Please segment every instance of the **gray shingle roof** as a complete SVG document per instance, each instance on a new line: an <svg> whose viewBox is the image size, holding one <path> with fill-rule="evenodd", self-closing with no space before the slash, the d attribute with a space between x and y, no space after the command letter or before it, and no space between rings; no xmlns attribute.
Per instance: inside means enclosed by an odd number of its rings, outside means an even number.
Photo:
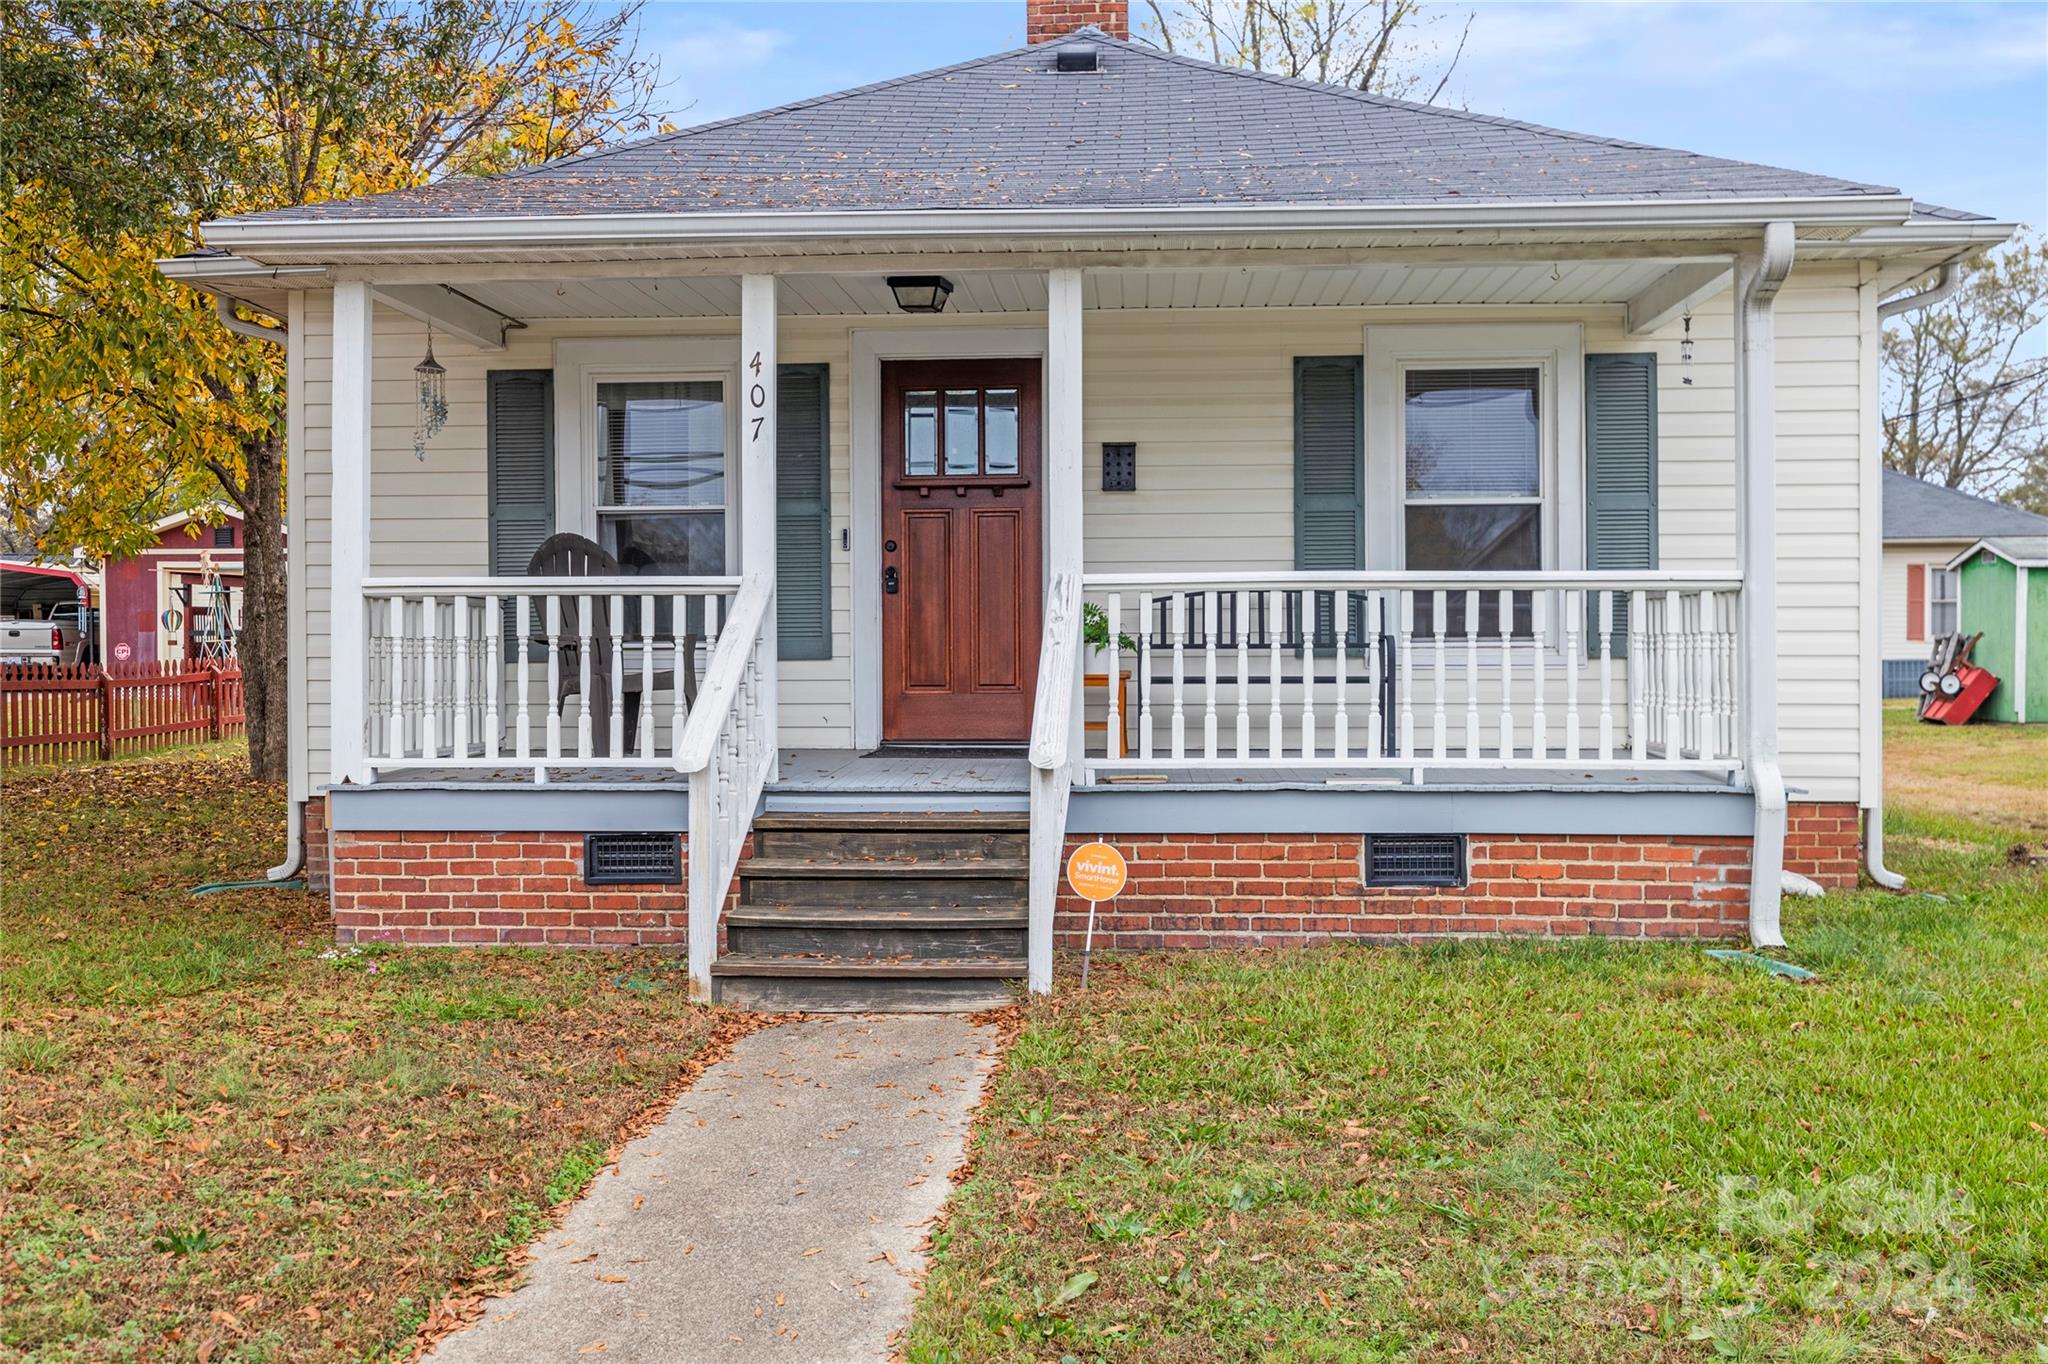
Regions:
<svg viewBox="0 0 2048 1364"><path fill-rule="evenodd" d="M2002 536L2031 536L2048 534L2048 518L1886 469L1882 489L1882 539L1965 540Z"/></svg>
<svg viewBox="0 0 2048 1364"><path fill-rule="evenodd" d="M1567 131L1200 62L1085 30L1060 41L1016 50L509 173L258 215L269 220L667 213L1270 204L1331 205L1895 195L1894 189ZM1098 45L1101 71L1054 74L1053 49L1079 40Z"/></svg>

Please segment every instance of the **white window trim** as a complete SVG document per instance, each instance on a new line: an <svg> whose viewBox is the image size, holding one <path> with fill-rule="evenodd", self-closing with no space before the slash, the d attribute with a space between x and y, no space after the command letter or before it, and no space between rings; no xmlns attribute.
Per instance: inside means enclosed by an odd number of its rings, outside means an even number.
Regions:
<svg viewBox="0 0 2048 1364"><path fill-rule="evenodd" d="M1365 409L1365 563L1369 569L1398 570L1404 556L1405 458L1402 393L1403 375L1409 368L1537 368L1540 374L1541 494L1542 569L1568 571L1584 567L1583 424L1584 336L1579 323L1372 324L1364 328ZM1519 499L1458 499L1494 503Z"/></svg>
<svg viewBox="0 0 2048 1364"><path fill-rule="evenodd" d="M598 509L599 433L596 428L596 391L599 383L717 380L724 384L726 425L725 454L725 560L729 569L740 561L741 518L738 512L745 492L740 483L739 432L739 342L737 336L660 336L652 337L563 339L554 344L556 453L554 522L558 531L570 530L599 540Z"/></svg>
<svg viewBox="0 0 2048 1364"><path fill-rule="evenodd" d="M1960 602L1961 580L1959 570L1949 570L1943 562L1931 562L1926 565L1926 578L1923 607L1924 611L1923 639L1931 641L1941 633L1936 629L1935 608L1938 602L1946 602L1954 605L1956 609L1957 629L1960 630ZM1949 572L1953 578L1954 596L1947 598L1937 598L1935 591L1935 574Z"/></svg>

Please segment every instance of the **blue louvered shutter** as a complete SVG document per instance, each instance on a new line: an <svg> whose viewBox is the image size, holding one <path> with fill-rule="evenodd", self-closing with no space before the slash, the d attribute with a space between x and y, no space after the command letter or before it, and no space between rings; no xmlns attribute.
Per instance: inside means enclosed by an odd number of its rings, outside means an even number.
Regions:
<svg viewBox="0 0 2048 1364"><path fill-rule="evenodd" d="M554 530L554 429L551 370L504 370L488 372L486 417L489 573L494 577L525 576L534 553ZM514 618L512 602L503 603L509 649Z"/></svg>
<svg viewBox="0 0 2048 1364"><path fill-rule="evenodd" d="M1658 567L1658 428L1656 356L1649 353L1587 355L1586 360L1586 565L1596 571L1651 569ZM1625 657L1627 636L1626 598L1617 599L1613 622L1613 653ZM1586 632L1589 654L1598 655L1598 622L1594 600L1588 595Z"/></svg>
<svg viewBox="0 0 2048 1364"><path fill-rule="evenodd" d="M777 375L777 602L779 653L783 659L829 659L832 655L831 606L831 539L828 366L821 364L779 365Z"/></svg>
<svg viewBox="0 0 2048 1364"><path fill-rule="evenodd" d="M1363 381L1361 356L1295 358L1295 567L1300 570L1354 571L1363 567ZM1333 605L1327 594L1320 594L1316 605L1315 640L1326 648L1334 644ZM1361 623L1354 610L1350 633L1356 638ZM1299 627L1290 622L1289 634Z"/></svg>

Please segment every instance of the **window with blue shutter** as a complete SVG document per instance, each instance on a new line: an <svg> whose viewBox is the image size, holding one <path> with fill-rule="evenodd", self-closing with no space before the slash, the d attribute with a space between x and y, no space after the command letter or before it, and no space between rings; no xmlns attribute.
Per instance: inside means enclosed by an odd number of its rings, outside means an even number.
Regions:
<svg viewBox="0 0 2048 1364"><path fill-rule="evenodd" d="M524 577L534 553L554 530L554 463L553 374L547 370L501 370L487 374L487 469L489 573L494 577ZM514 618L510 601L504 603L508 645Z"/></svg>
<svg viewBox="0 0 2048 1364"><path fill-rule="evenodd" d="M1622 571L1658 567L1658 440L1656 359L1654 353L1592 354L1586 357L1586 567L1593 571ZM1627 636L1626 597L1617 597L1612 625L1614 656L1625 656ZM1597 606L1588 594L1586 636L1590 656L1599 653Z"/></svg>
<svg viewBox="0 0 2048 1364"><path fill-rule="evenodd" d="M1363 371L1361 355L1296 358L1294 365L1295 397L1295 565L1298 570L1352 571L1363 568ZM1333 602L1321 593L1316 604L1315 641L1326 648L1334 646ZM1361 632L1362 620L1355 601L1350 633L1355 640ZM1294 636L1299 625L1288 622L1288 635Z"/></svg>
<svg viewBox="0 0 2048 1364"><path fill-rule="evenodd" d="M828 367L822 364L780 365L777 372L777 602L779 653L783 659L829 659L832 655L831 604L831 540Z"/></svg>

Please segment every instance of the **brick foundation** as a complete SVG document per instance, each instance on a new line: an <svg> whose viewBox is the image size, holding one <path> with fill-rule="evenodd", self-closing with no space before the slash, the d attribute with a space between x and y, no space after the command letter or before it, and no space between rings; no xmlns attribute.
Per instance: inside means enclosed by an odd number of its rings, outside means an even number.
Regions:
<svg viewBox="0 0 2048 1364"><path fill-rule="evenodd" d="M1131 882L1123 894L1098 914L1096 941L1116 950L1297 945L1344 939L1402 940L1497 935L1736 939L1746 931L1750 851L1747 836L1474 835L1467 841L1468 884L1454 889L1364 888L1359 835L1291 834L1140 835L1111 839L1130 861ZM586 886L581 833L327 833L322 800L306 808L306 875L317 889L330 881L337 940L449 944L543 944L594 947L681 946L688 935L686 886ZM1859 865L1860 812L1853 804L1805 802L1790 807L1785 865L1831 888L1854 887ZM1078 943L1086 905L1062 887L1055 929L1063 942Z"/></svg>
<svg viewBox="0 0 2048 1364"><path fill-rule="evenodd" d="M1785 856L1785 867L1829 889L1853 889L1858 883L1861 855L1861 821L1859 808L1854 803L1822 803L1802 802L1789 805Z"/></svg>
<svg viewBox="0 0 2048 1364"><path fill-rule="evenodd" d="M1302 945L1345 939L1399 940L1495 935L1735 938L1747 924L1748 838L1609 836L1472 836L1467 843L1468 883L1460 888L1364 888L1360 836L1215 834L1112 839L1130 861L1131 881L1121 896L1098 911L1095 939L1099 946L1121 949ZM1077 943L1085 921L1086 904L1063 890L1055 928L1062 941Z"/></svg>
<svg viewBox="0 0 2048 1364"><path fill-rule="evenodd" d="M1622 835L1526 836L1472 835L1467 842L1467 885L1457 888L1365 888L1359 835L1210 834L1137 836L1110 839L1130 861L1131 881L1121 896L1097 912L1096 942L1120 950L1300 945L1346 939L1397 940L1496 935L1738 939L1747 933L1750 838ZM1854 804L1801 802L1789 808L1786 866L1830 888L1853 888L1858 882L1861 813ZM1060 941L1078 945L1087 908L1063 883L1055 925ZM1069 836L1068 851L1086 838Z"/></svg>
<svg viewBox="0 0 2048 1364"><path fill-rule="evenodd" d="M584 844L581 833L440 833L342 832L333 837L333 914L338 942L398 941L416 944L556 945L590 947L680 946L687 941L687 885L589 886L582 881Z"/></svg>
<svg viewBox="0 0 2048 1364"><path fill-rule="evenodd" d="M323 893L330 890L330 839L326 819L326 802L324 797L313 797L305 803L302 842L303 863L302 872L309 890Z"/></svg>

